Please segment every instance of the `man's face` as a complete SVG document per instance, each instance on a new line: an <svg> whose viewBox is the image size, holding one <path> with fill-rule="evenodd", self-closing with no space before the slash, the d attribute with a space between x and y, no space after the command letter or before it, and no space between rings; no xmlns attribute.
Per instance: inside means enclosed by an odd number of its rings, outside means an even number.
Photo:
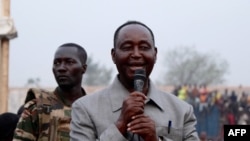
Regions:
<svg viewBox="0 0 250 141"><path fill-rule="evenodd" d="M148 29L140 25L136 24L132 24L126 26L121 29L117 37L117 41L114 48L111 53L112 53L112 57L113 61L116 65L117 68L120 75L120 77L122 77L127 80L132 81L134 76L134 73L136 69L145 69L147 78L150 74L154 66L156 60L157 50L154 45L153 39Z"/></svg>
<svg viewBox="0 0 250 141"><path fill-rule="evenodd" d="M82 63L77 52L77 48L73 47L59 47L56 52L54 56L53 70L54 76L59 86L63 88L70 88L76 85L77 85L81 84L82 78L82 76L86 69L86 65Z"/></svg>

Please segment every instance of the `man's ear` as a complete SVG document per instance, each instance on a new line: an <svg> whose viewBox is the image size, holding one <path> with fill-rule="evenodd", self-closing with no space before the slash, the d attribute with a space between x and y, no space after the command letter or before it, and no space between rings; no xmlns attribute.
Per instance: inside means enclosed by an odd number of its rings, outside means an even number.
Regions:
<svg viewBox="0 0 250 141"><path fill-rule="evenodd" d="M157 51L157 47L154 47L155 53L154 57L155 57L154 61L155 59L154 63L156 63L158 50Z"/></svg>
<svg viewBox="0 0 250 141"><path fill-rule="evenodd" d="M83 64L82 67L82 74L84 74L85 73L87 69L87 65L85 64Z"/></svg>
<svg viewBox="0 0 250 141"><path fill-rule="evenodd" d="M114 64L116 64L116 57L115 59L116 55L115 50L114 48L111 49L111 53L112 59Z"/></svg>

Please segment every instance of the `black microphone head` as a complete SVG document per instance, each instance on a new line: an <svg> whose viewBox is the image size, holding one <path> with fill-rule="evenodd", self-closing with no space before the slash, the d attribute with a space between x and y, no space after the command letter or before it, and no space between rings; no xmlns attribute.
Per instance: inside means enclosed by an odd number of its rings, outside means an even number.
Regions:
<svg viewBox="0 0 250 141"><path fill-rule="evenodd" d="M135 71L134 76L134 80L138 79L142 79L144 82L146 78L146 74L145 69L138 69L136 70Z"/></svg>
<svg viewBox="0 0 250 141"><path fill-rule="evenodd" d="M134 87L135 91L140 91L141 93L144 85L144 83L146 79L146 73L144 69L137 69L139 70L135 70L134 79Z"/></svg>

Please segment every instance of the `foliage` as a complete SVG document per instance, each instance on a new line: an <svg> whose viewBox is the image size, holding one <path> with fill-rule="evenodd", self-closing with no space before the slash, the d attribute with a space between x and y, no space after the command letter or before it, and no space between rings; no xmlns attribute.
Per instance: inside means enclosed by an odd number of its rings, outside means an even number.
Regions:
<svg viewBox="0 0 250 141"><path fill-rule="evenodd" d="M220 56L215 53L204 53L198 52L195 48L191 47L186 47L182 46L171 50L166 53L166 59L165 64L167 68L167 70L165 78L165 83L174 85L193 84L201 85L204 84L208 85L211 84L217 84L222 83L225 81L223 77L227 73L228 69L228 65L227 61L219 58L219 57Z"/></svg>
<svg viewBox="0 0 250 141"><path fill-rule="evenodd" d="M39 87L40 83L40 78L30 78L27 80L26 87L33 87L31 86L35 87Z"/></svg>
<svg viewBox="0 0 250 141"><path fill-rule="evenodd" d="M94 61L92 57L89 57L87 61L87 70L83 77L83 82L81 82L85 85L92 86L96 86L107 85L110 81L112 77L112 69L110 68L106 68L105 66L101 66L99 63L95 62Z"/></svg>

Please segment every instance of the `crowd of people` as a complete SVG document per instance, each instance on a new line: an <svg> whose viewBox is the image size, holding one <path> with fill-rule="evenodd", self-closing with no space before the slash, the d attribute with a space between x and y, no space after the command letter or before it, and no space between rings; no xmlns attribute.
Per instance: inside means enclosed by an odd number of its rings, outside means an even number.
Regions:
<svg viewBox="0 0 250 141"><path fill-rule="evenodd" d="M240 86L235 89L223 88L224 89L212 88L208 89L207 85L199 85L201 86L193 85L183 85L175 87L172 93L181 99L189 103L193 106L197 118L201 118L205 117L206 119L211 121L208 116L214 113L211 112L216 112L212 109L216 108L217 115L218 119L214 122L210 122L209 124L220 124L221 130L218 130L217 137L223 136L223 125L250 125L250 92L246 91ZM200 130L199 134L204 136L208 131ZM203 113L206 116L202 116ZM214 136L210 138L215 138Z"/></svg>

